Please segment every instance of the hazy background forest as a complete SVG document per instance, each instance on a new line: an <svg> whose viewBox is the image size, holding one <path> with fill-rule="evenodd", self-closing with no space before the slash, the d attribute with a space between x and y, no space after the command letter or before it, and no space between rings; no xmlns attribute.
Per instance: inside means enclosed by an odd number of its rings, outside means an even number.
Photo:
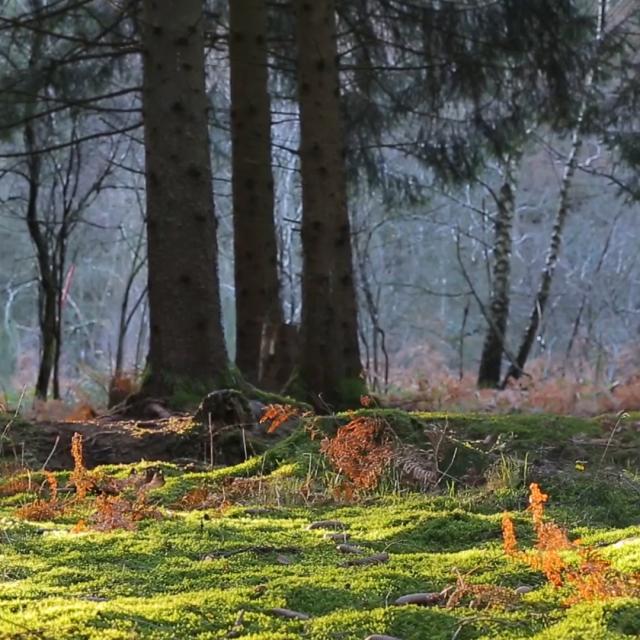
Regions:
<svg viewBox="0 0 640 640"><path fill-rule="evenodd" d="M512 185L513 203L510 260L510 305L502 365L507 366L526 328L536 298L559 208L566 205L568 215L550 296L526 366L527 384L551 378L575 395L576 385L592 383L602 391L628 386L628 400L633 402L639 355L640 310L640 231L633 146L636 54L634 5L630 2L607 2L604 33L611 35L611 51L599 49L597 87L566 101L570 114L553 115L553 97L520 95L517 82L483 107L487 117L473 134L454 122L464 122L468 98L451 89L434 114L421 114L404 80L389 71L378 88L369 86L381 53L353 45L379 10L398 11L405 3L361 3L337 2L342 94L347 136L349 200L361 354L369 384L378 392L419 389L432 405L473 391L488 327L496 257L496 228L503 184ZM145 217L145 151L140 119L142 71L132 2L63 3L40 0L6 0L1 3L0 60L0 388L9 398L34 389L42 352L43 290L42 265L28 216L34 180L38 182L35 217L56 275L60 321L59 385L52 392L69 401L104 403L113 374L139 376L145 367L149 335ZM268 42L272 125L272 162L278 265L284 321L294 326L301 321L301 198L298 107L292 80L296 62L286 2L270 5ZM231 97L226 3L210 2L205 12L206 71L223 327L231 360L236 350L232 174ZM566 73L581 87L591 83L595 26L602 3L570 3L591 20L591 29L568 55ZM484 139L482 157L464 157L454 137L479 140L487 131ZM419 154L436 148L450 129L455 153L427 161ZM408 107L401 109L385 96L395 86L399 102L406 88ZM40 32L32 21L39 11L52 14ZM406 64L389 43L387 64ZM578 154L568 184L562 182L574 149ZM455 80L441 74L442 87L455 87ZM584 107L588 125L575 124ZM474 4L450 3L455 10ZM68 15L54 15L59 5Z"/></svg>

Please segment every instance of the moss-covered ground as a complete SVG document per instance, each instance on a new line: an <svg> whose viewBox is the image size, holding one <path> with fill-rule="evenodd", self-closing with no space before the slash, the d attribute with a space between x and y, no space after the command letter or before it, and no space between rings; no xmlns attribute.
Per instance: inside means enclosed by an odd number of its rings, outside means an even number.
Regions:
<svg viewBox="0 0 640 640"><path fill-rule="evenodd" d="M30 522L16 518L16 508L34 499L32 494L20 493L0 498L0 638L28 639L242 638L256 640L362 640L371 634L385 634L405 640L456 640L489 638L574 639L608 638L618 640L640 637L640 599L622 598L566 606L567 588L553 588L542 574L503 554L500 523L505 509L513 512L522 546L532 545L532 530L526 512L526 486L533 475L547 473L544 464L535 469L526 462L529 452L552 452L566 464L550 477L535 477L551 495L548 514L627 575L640 571L640 504L632 427L616 433L608 420L578 421L538 416L495 419L483 416L447 418L462 436L480 439L501 434L517 444L491 465L481 486L470 488L446 477L435 493L427 495L402 490L389 479L380 490L353 504L342 504L310 490L310 486L334 481L307 435L296 433L262 458L253 459L238 467L190 473L164 463L165 485L149 492L148 500L159 508L163 518L141 520L134 531L72 531L74 523L90 514L92 497L50 522ZM455 584L460 575L466 583L499 586L510 592L524 585L532 589L508 605L479 610L467 601L457 607L393 605L398 596L418 592L436 592ZM311 522L338 519L365 554L389 553L388 562L370 566L343 566L348 559L320 529L306 529ZM204 486L224 500L187 512L177 505L190 490ZM445 420L445 416L388 416L397 431L418 431L425 422ZM127 477L131 467L111 467L100 470L104 476ZM282 618L273 609L287 609L310 616L304 620ZM255 478L235 494L229 477ZM43 479L38 472L31 476L34 487ZM62 488L69 474L59 473ZM584 457L576 466L576 450Z"/></svg>

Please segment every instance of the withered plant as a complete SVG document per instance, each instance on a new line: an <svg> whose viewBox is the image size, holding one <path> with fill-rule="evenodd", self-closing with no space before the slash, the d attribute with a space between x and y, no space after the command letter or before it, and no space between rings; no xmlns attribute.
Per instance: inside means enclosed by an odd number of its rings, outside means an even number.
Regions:
<svg viewBox="0 0 640 640"><path fill-rule="evenodd" d="M640 573L624 574L617 570L593 548L580 545L579 541L570 541L564 528L553 522L545 520L545 506L549 497L542 492L538 484L534 483L530 487L529 510L531 514L536 537L535 550L531 552L519 551L513 522L507 514L503 515L502 526L504 550L507 555L525 563L544 574L550 583L557 587L569 586L573 593L564 603L570 605L585 601L595 601L617 597L640 597ZM580 559L577 567L571 565L563 551L576 550Z"/></svg>

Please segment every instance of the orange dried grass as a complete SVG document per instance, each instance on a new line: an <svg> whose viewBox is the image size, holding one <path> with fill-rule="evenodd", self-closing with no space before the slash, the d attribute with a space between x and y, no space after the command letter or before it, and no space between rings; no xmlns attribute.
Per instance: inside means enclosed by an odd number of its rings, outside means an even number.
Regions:
<svg viewBox="0 0 640 640"><path fill-rule="evenodd" d="M174 505L176 509L187 511L204 509L210 506L212 501L212 497L210 491L207 487L201 486L203 487L196 487L190 490Z"/></svg>
<svg viewBox="0 0 640 640"><path fill-rule="evenodd" d="M148 504L144 495L138 496L135 500L131 501L121 496L115 496L101 495L96 498L95 504L96 510L90 519L90 525L93 530L104 532L119 530L135 530L139 521L150 518L161 519L161 513L154 507Z"/></svg>
<svg viewBox="0 0 640 640"><path fill-rule="evenodd" d="M640 410L640 375L636 372L639 349L636 345L627 353L622 353L615 361L617 378L615 382L603 380L600 372L583 359L575 358L568 369L565 361L551 365L545 357L527 363L527 375L519 380L511 380L505 390L483 389L478 391L476 372L465 372L461 377L448 367L441 354L425 346L418 346L397 354L397 360L403 361L403 367L392 371L391 377L396 388L403 389L402 393L388 398L390 404L408 409L431 411L458 409L462 411L483 410L502 412L535 410L555 414L590 415Z"/></svg>
<svg viewBox="0 0 640 640"><path fill-rule="evenodd" d="M24 475L18 475L8 479L0 484L0 497L11 497L21 493L27 493L33 491L33 486L28 477Z"/></svg>
<svg viewBox="0 0 640 640"><path fill-rule="evenodd" d="M65 506L58 498L58 484L55 476L52 472L45 471L45 478L49 493L49 499L38 497L33 501L18 508L15 513L17 517L24 520L37 521L48 521L60 516L64 512Z"/></svg>

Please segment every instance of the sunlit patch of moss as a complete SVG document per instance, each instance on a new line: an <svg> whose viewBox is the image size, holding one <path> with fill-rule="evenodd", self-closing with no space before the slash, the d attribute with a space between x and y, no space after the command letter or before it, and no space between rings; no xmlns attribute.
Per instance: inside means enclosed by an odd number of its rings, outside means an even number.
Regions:
<svg viewBox="0 0 640 640"><path fill-rule="evenodd" d="M636 600L621 600L602 603L592 603L575 606L568 610L565 616L555 624L551 625L534 636L534 640L588 640L627 640L632 637L637 638L640 634L640 603Z"/></svg>
<svg viewBox="0 0 640 640"><path fill-rule="evenodd" d="M121 640L135 638L226 638L232 630L241 638L256 640L360 640L376 632L409 640L490 639L620 639L638 636L639 602L631 599L567 607L562 604L567 594L548 585L542 573L504 557L499 533L503 507L514 508L519 544L530 548L533 534L516 484L511 493L498 496L487 488L454 490L437 495L377 495L360 504L307 506L297 499L264 504L264 493L223 510L180 511L176 504L190 489L204 485L218 492L229 478L261 478L260 482L289 490L298 483L328 473L316 444L302 428L267 454L233 467L190 474L169 463L101 467L97 472L123 479L150 466L163 469L166 484L150 493L149 500L163 506L164 519L142 521L136 531L72 533L74 520L91 511L92 496L53 523L21 523L13 515L18 497L0 498L0 638L44 637ZM640 525L630 526L637 514L637 495L604 475L568 472L544 486L554 499L549 515L569 528L570 537L597 547L616 569L629 573L640 570ZM393 606L394 599L407 593L440 590L455 583L459 574L472 584L489 584L512 589L524 584L534 588L511 610L497 609L485 612L464 608ZM340 519L365 555L388 551L388 563L366 567L343 567L346 558L320 530L307 530L309 522L323 519ZM403 415L395 424L419 437L428 420L439 421L445 414ZM309 621L288 620L272 615L272 607L284 607L310 614ZM501 416L502 422L478 415L470 422L507 430L511 416ZM532 442L535 421L521 421L514 417L519 437ZM320 435L336 432L336 418L318 419ZM543 427L545 443L558 435ZM57 474L63 487L65 474Z"/></svg>

